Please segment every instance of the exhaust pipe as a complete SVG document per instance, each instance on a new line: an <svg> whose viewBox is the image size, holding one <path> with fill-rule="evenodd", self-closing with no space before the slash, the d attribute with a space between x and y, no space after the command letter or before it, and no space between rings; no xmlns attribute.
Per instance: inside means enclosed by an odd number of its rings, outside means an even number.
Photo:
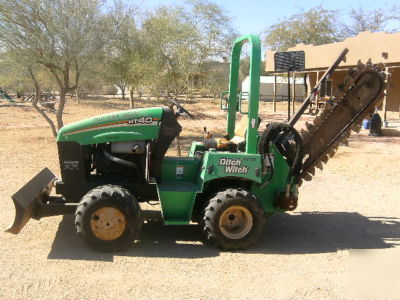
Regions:
<svg viewBox="0 0 400 300"><path fill-rule="evenodd" d="M57 177L47 168L45 168L40 172L12 196L15 208L15 218L13 223L6 231L14 234L18 234L29 220L33 217L39 220L40 216L35 216L35 212L45 204L49 197L54 181Z"/></svg>

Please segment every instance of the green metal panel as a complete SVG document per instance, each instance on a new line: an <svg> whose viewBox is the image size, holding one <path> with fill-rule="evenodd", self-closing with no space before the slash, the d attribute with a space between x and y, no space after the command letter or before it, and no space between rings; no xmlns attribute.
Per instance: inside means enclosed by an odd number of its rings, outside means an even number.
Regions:
<svg viewBox="0 0 400 300"><path fill-rule="evenodd" d="M163 218L166 225L174 225L189 224L191 217L195 198L197 193L201 190L197 185L190 183L179 183L175 182L170 184L157 184L157 189L161 205L161 209Z"/></svg>
<svg viewBox="0 0 400 300"><path fill-rule="evenodd" d="M206 151L206 148L204 147L203 142L199 142L193 141L191 145L191 147L188 155L189 157L193 157L197 151Z"/></svg>
<svg viewBox="0 0 400 300"><path fill-rule="evenodd" d="M250 69L249 74L250 78L249 107L248 113L249 117L246 136L246 152L250 154L257 154L257 139L259 99L260 72L261 56L261 44L258 36L254 35L245 35L235 40L232 51L229 84L229 90L227 130L230 139L234 136L237 104L237 98L239 74L240 56L243 45L247 42L251 45L250 55Z"/></svg>
<svg viewBox="0 0 400 300"><path fill-rule="evenodd" d="M155 107L153 108L147 108L130 110L107 114L91 118L78 122L67 125L60 129L57 138L57 142L66 141L72 141L77 142L83 145L109 142L134 140L157 139L159 128L159 123L161 119L163 111L162 107Z"/></svg>
<svg viewBox="0 0 400 300"><path fill-rule="evenodd" d="M257 196L261 203L264 209L268 213L275 212L284 210L278 210L274 208L274 203L279 192L284 192L286 188L287 179L290 169L285 159L278 151L273 145L271 148L272 159L274 168L273 177L270 172L262 175L262 183L269 182L265 185L253 184L252 187L251 192Z"/></svg>
<svg viewBox="0 0 400 300"><path fill-rule="evenodd" d="M201 177L205 182L214 179L226 177L232 177L245 178L260 183L261 181L261 155L257 154L223 152L209 151L205 153L202 170L201 171Z"/></svg>
<svg viewBox="0 0 400 300"><path fill-rule="evenodd" d="M201 160L193 157L165 157L162 162L161 171L161 183L179 184L181 182L186 182L195 183L199 170L201 162Z"/></svg>
<svg viewBox="0 0 400 300"><path fill-rule="evenodd" d="M188 224L191 218L194 202L197 192L201 191L202 184L198 179L199 170L201 165L201 160L193 157L165 157L162 163L162 167L161 182L157 184L157 189L161 205L161 207L164 223L168 225L173 225Z"/></svg>

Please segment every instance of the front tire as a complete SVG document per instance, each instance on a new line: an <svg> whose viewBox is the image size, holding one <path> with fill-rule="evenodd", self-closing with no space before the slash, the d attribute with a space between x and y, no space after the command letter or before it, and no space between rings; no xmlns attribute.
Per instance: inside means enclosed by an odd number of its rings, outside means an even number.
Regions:
<svg viewBox="0 0 400 300"><path fill-rule="evenodd" d="M237 250L246 249L258 242L261 238L264 232L265 216L264 211L255 195L243 189L227 189L216 194L209 202L204 212L203 231L206 236L207 240L213 243L218 247L224 250Z"/></svg>
<svg viewBox="0 0 400 300"><path fill-rule="evenodd" d="M82 199L77 208L75 215L75 223L77 232L87 244L96 250L106 252L123 250L130 246L140 233L142 222L141 210L137 200L129 191L119 186L105 185L96 188L88 192Z"/></svg>

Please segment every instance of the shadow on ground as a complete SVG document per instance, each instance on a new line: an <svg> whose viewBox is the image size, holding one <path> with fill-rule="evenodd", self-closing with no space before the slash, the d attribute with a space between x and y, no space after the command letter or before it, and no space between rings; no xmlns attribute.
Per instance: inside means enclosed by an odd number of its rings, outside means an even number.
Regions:
<svg viewBox="0 0 400 300"><path fill-rule="evenodd" d="M293 214L278 214L272 217L267 221L265 234L263 240L257 245L248 250L239 252L244 254L248 253L271 254L312 254L334 252L343 249L379 249L390 248L400 244L400 218L365 217L357 213L337 212L324 213L320 212L305 212ZM201 243L201 231L198 225L178 226L164 226L161 221L160 216L152 216L148 222L143 226L139 241L126 251L117 253L99 253L89 249L76 234L73 225L73 216L65 216L60 224L48 258L55 259L88 260L113 261L113 256L158 257L183 258L197 258L212 257L220 255L220 250L210 246L206 246Z"/></svg>
<svg viewBox="0 0 400 300"><path fill-rule="evenodd" d="M400 137L400 131L395 129L383 128L382 131L382 135L385 136L393 136Z"/></svg>
<svg viewBox="0 0 400 300"><path fill-rule="evenodd" d="M13 102L11 103L5 104L1 104L0 107L1 108L13 107L20 108L25 111L33 111L36 109L30 104L32 103L26 102Z"/></svg>

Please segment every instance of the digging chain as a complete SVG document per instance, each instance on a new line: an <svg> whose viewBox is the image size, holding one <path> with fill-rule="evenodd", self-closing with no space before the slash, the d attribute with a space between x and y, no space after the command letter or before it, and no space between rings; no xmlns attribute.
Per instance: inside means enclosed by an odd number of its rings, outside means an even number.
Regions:
<svg viewBox="0 0 400 300"><path fill-rule="evenodd" d="M382 71L382 66L373 66L370 61L365 65L360 62L356 68L349 71L343 83L339 85L334 94L327 102L325 108L314 118L313 123L306 123L306 129L301 130L301 135L303 140L304 150L303 166L300 175L298 184L301 185L302 181L308 181L312 179L315 173L315 168L323 169L323 166L336 152L340 143L347 143L347 139L350 135L352 130L358 133L360 131L362 121L368 114L372 112L379 103L382 98L385 84L385 75Z"/></svg>

